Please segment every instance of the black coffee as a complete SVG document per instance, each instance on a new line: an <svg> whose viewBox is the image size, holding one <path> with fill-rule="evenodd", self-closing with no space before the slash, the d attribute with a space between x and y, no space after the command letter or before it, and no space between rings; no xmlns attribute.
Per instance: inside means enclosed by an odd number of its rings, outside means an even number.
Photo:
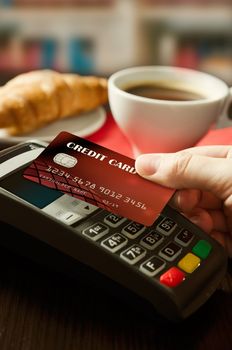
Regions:
<svg viewBox="0 0 232 350"><path fill-rule="evenodd" d="M123 89L125 91L131 94L139 96L148 98L161 100L178 101L192 101L202 99L204 99L204 96L200 94L190 91L181 90L174 88L166 86L157 85L150 83L138 83L137 85L129 86Z"/></svg>

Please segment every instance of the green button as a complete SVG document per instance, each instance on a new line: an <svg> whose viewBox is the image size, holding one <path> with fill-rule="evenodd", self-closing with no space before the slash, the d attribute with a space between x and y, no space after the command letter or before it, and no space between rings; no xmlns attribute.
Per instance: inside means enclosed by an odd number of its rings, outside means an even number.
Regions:
<svg viewBox="0 0 232 350"><path fill-rule="evenodd" d="M193 247L192 252L194 253L199 257L203 259L207 258L212 248L211 244L208 242L204 240L201 240Z"/></svg>

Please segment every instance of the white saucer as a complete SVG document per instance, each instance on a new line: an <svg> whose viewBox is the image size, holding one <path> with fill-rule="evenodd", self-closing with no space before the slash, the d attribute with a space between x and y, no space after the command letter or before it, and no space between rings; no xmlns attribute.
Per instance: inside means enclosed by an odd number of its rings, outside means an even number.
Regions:
<svg viewBox="0 0 232 350"><path fill-rule="evenodd" d="M42 141L49 142L54 139L57 134L62 131L66 131L81 137L85 137L95 132L101 128L105 122L106 118L106 112L101 106L93 111L80 115L76 117L65 118L50 124L49 125L31 133L25 134L21 136L10 136L5 129L0 129L0 143L4 142L5 143L14 144L32 139L36 139Z"/></svg>

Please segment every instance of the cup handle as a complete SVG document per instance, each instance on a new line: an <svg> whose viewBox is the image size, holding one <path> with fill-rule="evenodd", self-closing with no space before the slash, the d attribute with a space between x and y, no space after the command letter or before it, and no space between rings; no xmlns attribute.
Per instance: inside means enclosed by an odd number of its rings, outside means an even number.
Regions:
<svg viewBox="0 0 232 350"><path fill-rule="evenodd" d="M229 93L228 98L225 109L225 113L226 113L228 118L231 120L232 120L232 87L229 88Z"/></svg>

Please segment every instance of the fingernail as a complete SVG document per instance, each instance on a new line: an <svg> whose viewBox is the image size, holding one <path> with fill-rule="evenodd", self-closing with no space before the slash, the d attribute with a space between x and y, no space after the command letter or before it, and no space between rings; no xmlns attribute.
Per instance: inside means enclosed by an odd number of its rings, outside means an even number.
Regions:
<svg viewBox="0 0 232 350"><path fill-rule="evenodd" d="M137 158L135 164L136 171L141 175L144 176L142 175L148 176L154 174L158 169L160 164L161 158L161 156L159 155L154 154L151 154L147 155L142 155Z"/></svg>

